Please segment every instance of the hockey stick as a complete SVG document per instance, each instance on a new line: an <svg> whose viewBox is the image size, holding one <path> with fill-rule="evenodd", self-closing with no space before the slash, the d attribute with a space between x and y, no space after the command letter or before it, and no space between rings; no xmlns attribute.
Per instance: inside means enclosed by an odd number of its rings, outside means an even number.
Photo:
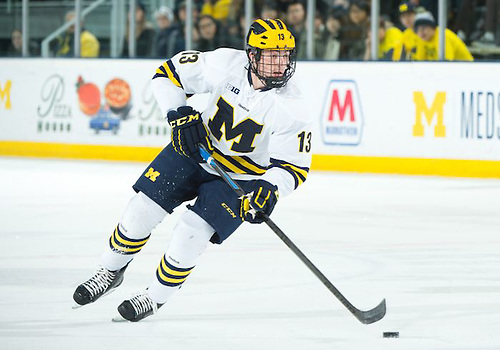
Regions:
<svg viewBox="0 0 500 350"><path fill-rule="evenodd" d="M264 218L264 221L271 229L295 254L331 292L362 324L370 324L378 321L384 317L386 313L386 303L384 298L374 309L363 311L358 309L349 302L344 296L326 277L302 252L268 216L267 214L261 212L261 214ZM202 157L207 163L211 167L215 170L228 185L240 196L244 196L246 194L239 184L231 178L227 172L222 168L206 149L203 145L199 145L200 153Z"/></svg>

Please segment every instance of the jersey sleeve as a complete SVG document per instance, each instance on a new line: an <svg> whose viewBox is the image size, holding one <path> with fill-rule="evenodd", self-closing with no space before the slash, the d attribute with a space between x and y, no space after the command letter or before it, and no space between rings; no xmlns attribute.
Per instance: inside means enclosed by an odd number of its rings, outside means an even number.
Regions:
<svg viewBox="0 0 500 350"><path fill-rule="evenodd" d="M186 95L210 92L213 88L224 75L223 70L224 65L230 61L233 51L229 49L219 49L214 51L202 53L197 51L187 51L181 52L165 62L157 69L153 77L152 86L153 91L161 110L165 117L169 110L174 109L186 103Z"/></svg>
<svg viewBox="0 0 500 350"><path fill-rule="evenodd" d="M291 193L306 180L311 164L312 123L306 114L300 112L301 108L291 108L287 111L280 111L288 121L286 127L277 130L273 132L269 145L270 165L267 171L262 177L265 180L278 186L278 190L281 196L285 196ZM297 103L293 104L297 107ZM293 117L290 113L294 113Z"/></svg>

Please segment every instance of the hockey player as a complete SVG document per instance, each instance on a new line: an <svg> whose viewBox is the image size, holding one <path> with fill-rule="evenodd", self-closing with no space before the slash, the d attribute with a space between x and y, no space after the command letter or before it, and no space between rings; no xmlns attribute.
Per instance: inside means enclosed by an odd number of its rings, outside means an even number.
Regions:
<svg viewBox="0 0 500 350"><path fill-rule="evenodd" d="M246 52L223 48L204 53L192 51L179 53L159 67L152 81L153 91L162 112L167 118L172 129L170 142L145 170L133 187L137 193L130 201L119 223L109 239L109 247L101 257L101 266L91 278L77 287L73 297L80 306L91 303L120 285L127 266L147 242L151 232L166 216L182 203L196 198L195 204L189 206L175 227L170 245L160 261L156 274L145 291L119 304L118 311L125 320L138 321L156 312L181 286L192 271L198 258L210 242L221 245L244 221L262 223L261 212L270 215L280 195L285 197L306 180L311 160L310 114L293 76L296 62L295 40L283 21L277 20L257 20L251 24L246 40ZM202 159L198 150L198 144L204 145L221 165L245 190L247 195L241 199ZM186 105L186 94L210 93L208 107L201 113Z"/></svg>

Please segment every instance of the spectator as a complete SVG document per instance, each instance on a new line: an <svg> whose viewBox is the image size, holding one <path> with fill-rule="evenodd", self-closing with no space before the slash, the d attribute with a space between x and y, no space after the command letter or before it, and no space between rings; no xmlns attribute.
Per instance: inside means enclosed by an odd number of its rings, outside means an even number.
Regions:
<svg viewBox="0 0 500 350"><path fill-rule="evenodd" d="M100 46L99 42L95 36L83 27L83 20L81 23L80 48L80 57L91 58L99 57ZM73 23L62 36L58 37L55 49L55 56L60 57L74 57L74 33L75 27ZM75 15L74 11L66 12L65 21L68 22L74 19Z"/></svg>
<svg viewBox="0 0 500 350"><path fill-rule="evenodd" d="M245 1L247 0L232 0L230 5L229 8L228 15L226 19L228 21L237 22L239 18L243 15L244 17L245 7ZM245 37L246 33L242 36ZM254 6L254 11L255 9L255 4ZM243 29L246 30L246 27Z"/></svg>
<svg viewBox="0 0 500 350"><path fill-rule="evenodd" d="M348 16L348 20L346 24L342 26L341 39L341 49L340 58L348 60L361 60L364 58L365 50L366 22L367 23L370 11L370 7L367 2L360 0L353 0L349 7Z"/></svg>
<svg viewBox="0 0 500 350"><path fill-rule="evenodd" d="M11 42L9 47L7 51L7 56L10 57L21 57L22 55L23 42L22 39L22 33L20 30L16 29L12 32L11 37Z"/></svg>
<svg viewBox="0 0 500 350"><path fill-rule="evenodd" d="M400 20L405 29L404 30L402 39L403 45L404 50L403 50L401 59L408 60L412 60L412 56L414 55L419 38L417 34L413 30L415 19L416 14L416 10L415 5L408 1L403 1L399 7Z"/></svg>
<svg viewBox="0 0 500 350"><path fill-rule="evenodd" d="M420 37L414 57L415 60L438 60L438 48L439 32L434 18L430 12L424 12L416 15L414 27L417 34ZM473 61L473 58L463 41L454 33L450 29L445 29L445 60L452 61Z"/></svg>
<svg viewBox="0 0 500 350"><path fill-rule="evenodd" d="M181 1L178 6L176 13L177 21L171 26L171 30L168 39L168 53L165 57L172 57L176 54L186 49L185 34L185 23L187 18L186 3L185 1ZM192 15L193 23L197 23L198 15L198 9L194 5ZM195 27L193 31L193 42L196 42L198 39L198 32Z"/></svg>
<svg viewBox="0 0 500 350"><path fill-rule="evenodd" d="M306 58L307 53L306 50L307 35L306 28L306 11L304 5L301 1L293 1L288 4L286 15L286 23L290 31L296 39L296 46L298 55L298 59Z"/></svg>
<svg viewBox="0 0 500 350"><path fill-rule="evenodd" d="M340 10L344 12L347 12L349 8L350 4L349 0L333 0L332 3L331 7L335 10Z"/></svg>
<svg viewBox="0 0 500 350"><path fill-rule="evenodd" d="M220 21L225 22L229 14L230 7L233 0L205 0L201 10L201 15L209 15L216 20Z"/></svg>
<svg viewBox="0 0 500 350"><path fill-rule="evenodd" d="M156 38L155 47L155 51L156 57L172 57L168 56L169 42L169 38L172 31L174 29L172 25L174 20L174 16L173 11L169 8L165 6L161 6L155 13L155 17L158 28L158 32Z"/></svg>
<svg viewBox="0 0 500 350"><path fill-rule="evenodd" d="M201 15L197 24L197 28L199 33L199 39L196 45L196 49L203 52L207 51L211 51L217 48L222 46L222 42L219 33L219 29L218 24L214 18L209 15Z"/></svg>
<svg viewBox="0 0 500 350"><path fill-rule="evenodd" d="M258 18L254 17L253 20L252 18L250 24L247 25L247 23L246 16L244 11L241 11L237 19L239 23L243 33L243 36L244 40L246 39L247 29L252 22Z"/></svg>
<svg viewBox="0 0 500 350"><path fill-rule="evenodd" d="M287 10L286 20L288 28L292 33L296 39L297 57L299 59L307 59L307 40L306 17L306 10L302 1L294 1L289 3ZM324 49L323 42L327 36L321 15L317 12L315 16L313 39L315 43L314 48L313 57L318 58L322 58L324 54Z"/></svg>
<svg viewBox="0 0 500 350"><path fill-rule="evenodd" d="M262 7L260 14L260 18L265 19L272 19L279 18L278 9L277 5L273 3L265 3Z"/></svg>
<svg viewBox="0 0 500 350"><path fill-rule="evenodd" d="M291 4L297 2L297 0L276 0L274 1L273 1L277 7L278 11L280 15L284 15L286 16L288 9L288 8L290 5Z"/></svg>
<svg viewBox="0 0 500 350"><path fill-rule="evenodd" d="M354 25L361 25L366 23L370 14L370 7L368 3L368 2L361 0L353 0L350 5L348 10L349 18Z"/></svg>
<svg viewBox="0 0 500 350"><path fill-rule="evenodd" d="M313 32L314 47L313 58L320 59L324 58L325 52L325 47L324 42L328 36L328 32L324 24L323 18L320 12L316 12L314 22L314 34ZM303 56L307 56L307 40L304 40L301 49L305 51ZM299 51L298 57L301 56Z"/></svg>
<svg viewBox="0 0 500 350"><path fill-rule="evenodd" d="M136 57L141 57L143 58L152 57L153 53L153 45L155 38L155 31L152 24L146 20L146 9L144 4L138 0L135 13L135 29L136 51ZM128 44L129 40L130 24L127 20L127 27L123 49L122 53L122 57L129 57L129 48Z"/></svg>
<svg viewBox="0 0 500 350"><path fill-rule="evenodd" d="M338 60L340 53L340 42L339 37L342 25L343 17L343 13L337 10L331 10L328 14L326 21L326 35L323 43L324 51L322 59L327 60Z"/></svg>
<svg viewBox="0 0 500 350"><path fill-rule="evenodd" d="M426 10L432 14L434 18L438 16L438 5L439 1L433 0L410 0L408 1L414 5L414 6L418 8L422 8Z"/></svg>
<svg viewBox="0 0 500 350"><path fill-rule="evenodd" d="M301 1L294 1L289 3L286 14L286 21L288 25L292 27L293 32L291 33L295 36L300 33L305 29L306 11L304 5Z"/></svg>
<svg viewBox="0 0 500 350"><path fill-rule="evenodd" d="M230 20L224 28L223 33L225 33L224 37L224 41L226 46L237 49L244 49L244 38L243 29L240 24L240 20Z"/></svg>
<svg viewBox="0 0 500 350"><path fill-rule="evenodd" d="M397 28L393 26L388 28L385 27L385 21L382 19L380 19L379 24L379 30L378 35L379 43L377 60L388 60L399 61L401 57L403 46L402 40L403 36L402 32ZM371 29L370 22L367 22L367 34L365 42L365 60L371 60Z"/></svg>

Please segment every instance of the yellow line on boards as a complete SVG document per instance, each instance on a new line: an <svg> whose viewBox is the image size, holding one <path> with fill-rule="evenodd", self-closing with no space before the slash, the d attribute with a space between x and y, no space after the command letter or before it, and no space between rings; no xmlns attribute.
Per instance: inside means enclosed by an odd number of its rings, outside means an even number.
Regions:
<svg viewBox="0 0 500 350"><path fill-rule="evenodd" d="M102 160L135 161L148 162L154 159L155 157L162 149L161 147L120 146L70 144L7 141L0 141L0 155L51 158L91 159Z"/></svg>
<svg viewBox="0 0 500 350"><path fill-rule="evenodd" d="M420 175L431 175L461 177L500 178L500 161L473 160L412 158L352 156L328 155L317 154L313 155L311 170L340 171L374 173ZM151 162L160 151L162 147L118 146L48 143L13 141L0 141L0 155L7 156L16 156L50 158L88 159L101 160L128 161Z"/></svg>
<svg viewBox="0 0 500 350"><path fill-rule="evenodd" d="M312 166L311 168L315 170L342 171L375 173L398 174L421 175L431 175L459 177L500 178L500 161L476 160L444 159L411 158L389 157L344 156L332 155L313 155Z"/></svg>

